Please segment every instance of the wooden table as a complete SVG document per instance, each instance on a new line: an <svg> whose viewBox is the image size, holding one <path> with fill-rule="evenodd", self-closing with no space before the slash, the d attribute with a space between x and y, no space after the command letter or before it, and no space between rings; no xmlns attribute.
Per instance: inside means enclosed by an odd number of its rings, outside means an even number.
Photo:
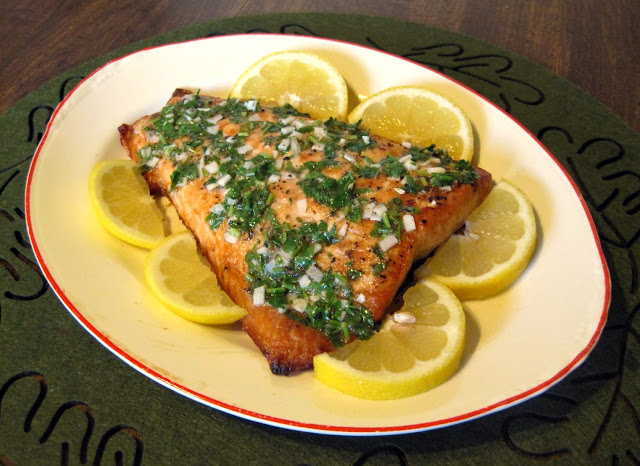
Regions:
<svg viewBox="0 0 640 466"><path fill-rule="evenodd" d="M255 1L219 0L215 1L185 0L178 1L134 0L115 2L104 0L58 2L53 0L4 0L0 6L0 113L4 112L21 98L66 70L119 47L172 30L215 19L272 12L296 12L315 11L360 14L372 14L435 26L478 38L517 53L545 67L583 89L610 108L640 134L640 49L637 45L640 4L637 0L618 0L606 4L596 0L501 0L487 2L483 0L439 0L421 1L399 0L360 0L349 2L334 0L267 0Z"/></svg>

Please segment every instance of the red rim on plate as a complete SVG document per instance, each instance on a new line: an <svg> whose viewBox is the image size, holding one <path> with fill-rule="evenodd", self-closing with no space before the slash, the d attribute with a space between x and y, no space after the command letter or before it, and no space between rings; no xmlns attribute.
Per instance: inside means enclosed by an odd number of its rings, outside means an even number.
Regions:
<svg viewBox="0 0 640 466"><path fill-rule="evenodd" d="M524 127L501 109L473 90L433 70L406 59L366 47L337 40L305 37L305 41L313 41L357 48L389 56L423 68L463 88L511 119L524 132L539 145L540 149L552 160L571 187L581 206L589 225L591 238L596 249L602 274L604 297L595 330L584 346L555 374L515 395L479 407L462 414L426 422L394 425L362 426L320 424L278 417L247 409L213 398L160 373L135 357L116 344L86 317L82 307L77 305L59 283L46 262L41 246L38 233L34 231L33 217L34 213L32 194L35 171L43 156L43 152L51 136L52 130L63 111L82 86L105 69L116 66L131 57L169 47L206 41L213 42L234 37L245 38L246 34L199 39L183 43L162 45L145 49L113 60L94 71L66 96L53 113L33 158L28 174L25 193L26 221L31 244L39 265L55 293L75 318L102 344L134 368L165 386L192 399L236 416L275 426L316 433L356 435L376 435L413 432L451 425L476 418L505 408L528 399L557 383L584 361L598 340L606 321L610 301L611 287L609 272L595 226L584 199L566 170L544 146ZM275 34L250 34L256 41L288 36ZM291 36L292 40L301 37Z"/></svg>

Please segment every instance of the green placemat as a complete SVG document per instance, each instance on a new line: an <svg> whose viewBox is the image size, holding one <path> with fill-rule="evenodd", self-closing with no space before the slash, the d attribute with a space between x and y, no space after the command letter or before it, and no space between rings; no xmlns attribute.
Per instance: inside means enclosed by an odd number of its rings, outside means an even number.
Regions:
<svg viewBox="0 0 640 466"><path fill-rule="evenodd" d="M67 72L26 97L0 117L0 277L3 293L0 299L0 464L261 464L367 465L444 463L499 464L559 462L573 464L638 464L640 460L640 378L638 374L640 331L637 315L640 304L638 266L640 251L640 138L612 113L581 90L536 65L506 51L477 40L435 28L376 17L317 14L278 14L214 21L149 39L105 55ZM165 388L130 368L85 332L56 298L37 267L28 242L24 221L24 185L30 159L54 107L82 77L109 60L147 46L222 34L246 32L272 32L329 37L371 46L428 65L473 88L512 114L546 145L576 181L593 214L611 271L614 286L610 315L602 337L585 363L546 393L510 409L452 427L415 434L380 437L339 437L288 431L237 418L196 403Z"/></svg>

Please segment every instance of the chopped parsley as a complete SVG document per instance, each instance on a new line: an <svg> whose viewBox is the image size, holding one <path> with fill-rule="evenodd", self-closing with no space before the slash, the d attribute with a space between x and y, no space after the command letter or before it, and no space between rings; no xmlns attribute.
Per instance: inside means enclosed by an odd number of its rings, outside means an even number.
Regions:
<svg viewBox="0 0 640 466"><path fill-rule="evenodd" d="M365 179L390 178L399 182L398 195L385 203L375 221L371 234L374 239L392 236L402 242L404 215L417 213L417 208L403 204L400 195L404 193L418 193L463 183L472 184L479 177L467 161L453 161L444 151L435 147L407 147L401 157L389 154L377 161L368 156L367 150L377 147L376 140L358 123L350 124L335 119L315 120L288 104L268 109L274 118L265 119L257 114L265 110L258 101L216 100L196 94L188 95L163 108L145 127L148 144L138 151L142 172L152 170L162 158L171 161L175 168L171 176L171 191L195 179L203 178L203 190L219 190L223 195L222 201L212 207L206 218L211 229L226 228L225 240L257 239L245 257L247 281L251 292L262 287L265 302L294 320L322 331L337 347L355 338L366 339L373 335L376 326L370 311L361 304L363 296L354 296L352 283L367 273L380 277L387 268L388 256L378 242L371 248L376 259L364 269L356 268L353 261L321 268L318 261L321 254L332 264L335 259L324 248L339 242L345 234L338 229L338 221L361 223L366 210L374 204L372 188L363 189L356 186L356 176ZM307 198L329 208L335 223L305 221L294 214L286 221L280 220L272 208L276 194L274 188L286 171ZM301 162L297 156L308 148L312 154L321 153L321 158ZM256 133L259 137L261 148L248 143ZM222 128L229 123L235 127L231 134ZM291 210L295 212L294 198L290 197ZM347 163L351 169L340 170Z"/></svg>

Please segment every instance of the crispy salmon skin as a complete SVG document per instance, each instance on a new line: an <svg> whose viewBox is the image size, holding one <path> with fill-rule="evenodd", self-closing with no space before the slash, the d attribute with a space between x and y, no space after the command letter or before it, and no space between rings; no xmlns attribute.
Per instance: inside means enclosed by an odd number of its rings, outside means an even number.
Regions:
<svg viewBox="0 0 640 466"><path fill-rule="evenodd" d="M121 142L131 158L139 162L152 192L168 196L187 228L191 230L223 289L238 304L248 310L241 325L265 356L273 373L284 374L312 367L313 356L354 340L372 336L415 260L422 259L464 224L465 219L487 196L493 184L489 172L452 159L436 148L420 148L394 142L370 133L358 126L334 120L315 120L288 107L265 107L258 102L215 98L177 89L162 111L119 127Z"/></svg>

